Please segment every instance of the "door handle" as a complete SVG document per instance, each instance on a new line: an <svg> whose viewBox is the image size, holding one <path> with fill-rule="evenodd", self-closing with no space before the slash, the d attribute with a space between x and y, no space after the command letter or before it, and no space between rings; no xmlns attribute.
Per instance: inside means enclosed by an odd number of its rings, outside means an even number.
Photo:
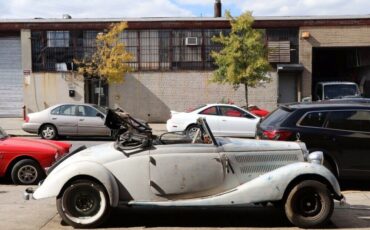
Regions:
<svg viewBox="0 0 370 230"><path fill-rule="evenodd" d="M228 121L224 119L221 121L225 122Z"/></svg>
<svg viewBox="0 0 370 230"><path fill-rule="evenodd" d="M79 121L84 121L84 119L79 119Z"/></svg>
<svg viewBox="0 0 370 230"><path fill-rule="evenodd" d="M57 120L57 118L53 117L52 120Z"/></svg>

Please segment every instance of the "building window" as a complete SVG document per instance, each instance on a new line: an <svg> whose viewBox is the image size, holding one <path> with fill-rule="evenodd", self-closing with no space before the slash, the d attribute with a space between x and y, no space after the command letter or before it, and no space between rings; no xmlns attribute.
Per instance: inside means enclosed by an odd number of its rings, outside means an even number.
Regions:
<svg viewBox="0 0 370 230"><path fill-rule="evenodd" d="M283 28L275 28L273 29L266 29L266 37L268 49L268 59L271 64L286 63L291 63L298 64L298 50L299 46L298 41L298 29L294 28L289 29Z"/></svg>
<svg viewBox="0 0 370 230"><path fill-rule="evenodd" d="M211 38L221 33L227 34L231 31L228 29L196 29L194 30L125 30L120 36L120 40L125 43L126 50L132 54L133 58L127 63L136 71L162 71L185 70L207 70L215 68L214 62L211 56L211 52L220 50L222 46L213 42ZM91 58L96 49L96 36L100 31L77 31L32 31L32 57L33 71L60 71L60 66L66 66L64 69L70 70L74 59L78 60Z"/></svg>
<svg viewBox="0 0 370 230"><path fill-rule="evenodd" d="M69 31L47 31L47 46L50 47L69 47L69 41L70 37L69 35Z"/></svg>

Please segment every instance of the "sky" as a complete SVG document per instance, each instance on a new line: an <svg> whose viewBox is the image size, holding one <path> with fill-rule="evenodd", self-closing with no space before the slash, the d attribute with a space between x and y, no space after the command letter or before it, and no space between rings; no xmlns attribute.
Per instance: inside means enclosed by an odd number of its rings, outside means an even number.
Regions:
<svg viewBox="0 0 370 230"><path fill-rule="evenodd" d="M0 19L16 19L41 17L46 18L61 18L63 14L68 14L75 18L116 18L155 17L213 17L213 7L215 0L0 0ZM370 14L370 0L222 0L222 12L229 10L233 16L237 16L246 11L252 11L254 16L288 16L321 15L361 15Z"/></svg>

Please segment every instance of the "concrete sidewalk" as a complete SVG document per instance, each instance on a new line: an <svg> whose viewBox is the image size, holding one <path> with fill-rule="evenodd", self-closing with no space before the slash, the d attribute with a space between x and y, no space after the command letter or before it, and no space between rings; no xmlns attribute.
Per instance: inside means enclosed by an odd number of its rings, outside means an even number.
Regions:
<svg viewBox="0 0 370 230"><path fill-rule="evenodd" d="M22 125L24 122L23 118L0 118L0 127L4 129L8 134L19 136L36 136L38 135L28 133L22 130ZM149 125L153 130L153 134L158 135L168 131L166 129L166 124L162 123L150 123Z"/></svg>

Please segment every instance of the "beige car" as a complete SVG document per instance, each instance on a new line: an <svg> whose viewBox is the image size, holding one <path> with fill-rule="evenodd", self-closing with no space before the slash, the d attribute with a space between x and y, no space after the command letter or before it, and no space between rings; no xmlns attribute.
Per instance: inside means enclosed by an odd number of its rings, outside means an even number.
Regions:
<svg viewBox="0 0 370 230"><path fill-rule="evenodd" d="M104 125L106 113L106 109L94 104L77 104L69 103L67 104L59 104L48 108L42 111L28 114L25 122L22 126L23 130L30 133L35 133L39 135L44 139L56 139L60 136L111 136L111 130Z"/></svg>

